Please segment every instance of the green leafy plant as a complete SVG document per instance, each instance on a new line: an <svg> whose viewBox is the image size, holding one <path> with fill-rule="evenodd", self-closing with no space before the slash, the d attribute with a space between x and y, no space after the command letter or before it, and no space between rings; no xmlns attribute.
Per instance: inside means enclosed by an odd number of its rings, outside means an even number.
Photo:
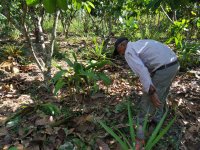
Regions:
<svg viewBox="0 0 200 150"><path fill-rule="evenodd" d="M39 110L40 110L46 114L47 115L52 115L53 116L61 114L61 112L59 108L54 104L50 103L45 103L47 104L42 104L38 106Z"/></svg>
<svg viewBox="0 0 200 150"><path fill-rule="evenodd" d="M179 48L183 46L183 42L185 37L184 33L187 29L189 21L190 20L183 19L180 21L175 21L173 25L171 26L170 31L171 35L169 39L168 38L167 43L169 43L174 42L176 47L180 47Z"/></svg>
<svg viewBox="0 0 200 150"><path fill-rule="evenodd" d="M134 123L132 118L132 114L130 106L130 101L127 106L128 111L128 115L130 131L130 136L131 137L127 136L117 129L115 129L116 131L105 124L104 122L100 121L99 122L102 127L111 135L113 136L116 141L120 144L122 149L125 150L135 150L136 138L135 130L134 127ZM168 111L166 111L162 118L151 135L146 141L147 141L144 147L145 150L151 150L159 141L170 128L174 122L176 118L176 117L174 118L169 122L167 126L162 129L161 128L165 119L167 115ZM143 126L143 131L146 132L147 122L148 118L146 114L145 120Z"/></svg>
<svg viewBox="0 0 200 150"><path fill-rule="evenodd" d="M55 89L54 94L55 94L65 85L67 85L71 93L73 93L72 89L74 89L75 87L76 91L74 92L78 92L82 89L83 90L84 88L85 90L86 84L89 88L94 87L98 89L97 81L102 80L105 85L109 85L111 82L111 81L107 75L102 72L98 72L98 70L107 64L110 64L110 61L106 60L98 61L100 62L95 61L91 61L86 65L83 64L78 62L75 53L73 53L74 61L73 63L70 59L66 58L66 61L69 67L68 69L63 69L60 67L58 67L60 70L53 78L52 80L55 85Z"/></svg>
<svg viewBox="0 0 200 150"><path fill-rule="evenodd" d="M13 45L7 45L3 46L1 51L0 52L0 57L6 59L9 57L10 57L14 58L19 61L23 60L23 56L25 55L24 50L23 52L22 47L17 46Z"/></svg>
<svg viewBox="0 0 200 150"><path fill-rule="evenodd" d="M87 50L88 51L83 54L87 56L85 57L88 58L96 60L105 60L107 58L107 54L104 50L104 40L103 42L99 44L97 41L97 38L95 38L97 37L93 38L94 47L92 48L87 49Z"/></svg>
<svg viewBox="0 0 200 150"><path fill-rule="evenodd" d="M177 50L178 55L180 63L181 69L183 70L187 70L188 67L198 66L200 63L200 61L198 51L200 47L200 43L192 43L187 42L183 43L183 44L182 48L178 49Z"/></svg>

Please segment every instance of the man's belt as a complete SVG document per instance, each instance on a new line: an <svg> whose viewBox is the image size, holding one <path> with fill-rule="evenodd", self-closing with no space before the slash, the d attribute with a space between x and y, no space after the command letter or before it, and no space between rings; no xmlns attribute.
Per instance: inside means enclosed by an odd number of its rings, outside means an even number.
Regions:
<svg viewBox="0 0 200 150"><path fill-rule="evenodd" d="M158 70L162 70L174 65L178 63L178 60L175 61L165 65L163 65L157 69L156 68L156 72Z"/></svg>

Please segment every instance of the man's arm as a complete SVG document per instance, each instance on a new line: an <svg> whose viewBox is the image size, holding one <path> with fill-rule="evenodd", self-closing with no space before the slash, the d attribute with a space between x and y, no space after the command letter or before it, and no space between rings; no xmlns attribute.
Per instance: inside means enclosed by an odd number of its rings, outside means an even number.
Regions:
<svg viewBox="0 0 200 150"><path fill-rule="evenodd" d="M144 92L148 93L149 91L150 85L153 85L150 75L149 71L148 70L142 61L135 53L136 52L131 52L133 53L129 53L125 54L125 58L129 66L136 75L139 76L140 82L142 83Z"/></svg>
<svg viewBox="0 0 200 150"><path fill-rule="evenodd" d="M151 79L150 74L148 70L144 65L144 64L139 57L135 54L127 53L125 56L125 58L128 64L132 70L132 71L136 73L136 75L138 75L140 79L141 84L142 83L144 91L148 94L149 94L149 95L151 99L151 101L155 107L159 107L161 104L161 103L156 92L156 88L154 87Z"/></svg>

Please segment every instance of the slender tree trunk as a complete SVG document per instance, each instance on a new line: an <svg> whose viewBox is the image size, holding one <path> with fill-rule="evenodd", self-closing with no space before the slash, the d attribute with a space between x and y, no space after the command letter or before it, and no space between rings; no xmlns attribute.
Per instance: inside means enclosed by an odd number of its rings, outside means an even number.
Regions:
<svg viewBox="0 0 200 150"><path fill-rule="evenodd" d="M56 39L56 33L58 22L59 17L60 13L59 9L55 14L54 19L54 23L53 27L51 40L50 45L51 46L50 49L47 50L46 59L46 67L47 69L44 74L45 80L44 78L45 83L49 83L48 82L51 77L51 65L52 57L54 50L55 43Z"/></svg>

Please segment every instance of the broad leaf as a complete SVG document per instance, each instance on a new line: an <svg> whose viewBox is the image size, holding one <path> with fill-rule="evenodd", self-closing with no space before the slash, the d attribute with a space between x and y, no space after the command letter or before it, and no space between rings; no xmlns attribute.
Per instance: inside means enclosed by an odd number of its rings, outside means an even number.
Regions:
<svg viewBox="0 0 200 150"><path fill-rule="evenodd" d="M102 60L104 61L96 62L91 64L86 67L86 70L93 69L99 69L103 67L107 64L111 64L112 63L108 60Z"/></svg>
<svg viewBox="0 0 200 150"><path fill-rule="evenodd" d="M83 69L84 68L82 64L75 62L74 65L74 69L75 73L80 74Z"/></svg>
<svg viewBox="0 0 200 150"><path fill-rule="evenodd" d="M103 73L99 73L98 76L99 76L102 81L103 79L104 84L106 85L110 85L111 83L111 81L108 76L107 76Z"/></svg>
<svg viewBox="0 0 200 150"><path fill-rule="evenodd" d="M60 9L67 10L68 8L68 3L67 2L69 1L65 0L57 0L57 5Z"/></svg>
<svg viewBox="0 0 200 150"><path fill-rule="evenodd" d="M38 108L45 113L47 115L59 115L61 112L59 108L54 104L50 103L45 103L47 104L43 104Z"/></svg>
<svg viewBox="0 0 200 150"><path fill-rule="evenodd" d="M62 70L58 72L57 72L53 78L52 80L54 84L67 72L66 70Z"/></svg>
<svg viewBox="0 0 200 150"><path fill-rule="evenodd" d="M46 11L46 12L51 13L52 13L56 12L57 8L56 7L56 0L43 0L44 7Z"/></svg>
<svg viewBox="0 0 200 150"><path fill-rule="evenodd" d="M33 6L39 3L41 1L39 0L26 0L27 5L32 6Z"/></svg>
<svg viewBox="0 0 200 150"><path fill-rule="evenodd" d="M65 85L65 82L62 80L58 80L58 81L55 86L54 95L56 95L59 90Z"/></svg>
<svg viewBox="0 0 200 150"><path fill-rule="evenodd" d="M94 4L89 1L86 2L93 8L95 8Z"/></svg>
<svg viewBox="0 0 200 150"><path fill-rule="evenodd" d="M65 59L67 63L70 67L73 67L74 65L70 59L66 58Z"/></svg>

